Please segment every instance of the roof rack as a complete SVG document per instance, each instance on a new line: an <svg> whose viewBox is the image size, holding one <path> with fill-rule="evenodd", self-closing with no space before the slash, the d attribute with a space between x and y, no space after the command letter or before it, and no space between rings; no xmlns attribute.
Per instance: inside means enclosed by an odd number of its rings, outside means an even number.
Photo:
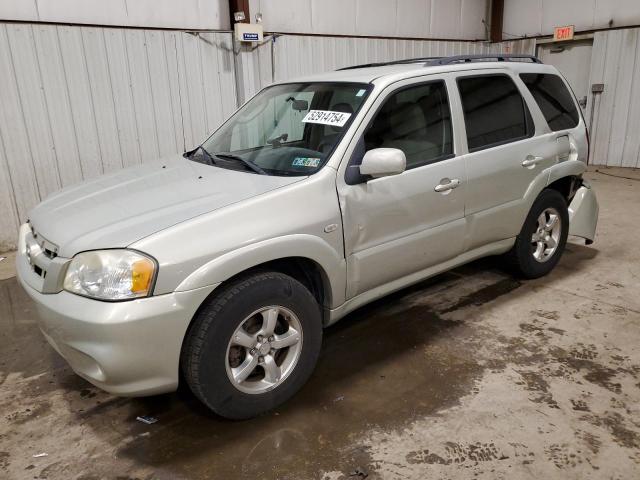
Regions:
<svg viewBox="0 0 640 480"><path fill-rule="evenodd" d="M518 54L474 54L470 55L462 55L443 57L422 57L398 60L385 62L373 63L350 66L337 69L339 71L363 68L376 67L405 64L420 63L424 63L424 66L431 66L446 65L458 63L468 63L486 60L494 60L499 62L517 60L529 60L533 63L541 64L543 62L534 55Z"/></svg>
<svg viewBox="0 0 640 480"><path fill-rule="evenodd" d="M428 62L434 61L444 58L435 56L433 57L422 57L406 59L397 60L385 62L373 63L365 64L343 67L336 70L337 71L349 70L354 69L364 68L385 66L402 64L406 64Z"/></svg>
<svg viewBox="0 0 640 480"><path fill-rule="evenodd" d="M543 62L534 55L518 54L476 54L472 55L462 55L443 57L431 60L425 65L428 66L447 65L457 63L469 63L477 61L494 59L499 62L517 60L519 59L524 60L529 60L533 63L541 64Z"/></svg>

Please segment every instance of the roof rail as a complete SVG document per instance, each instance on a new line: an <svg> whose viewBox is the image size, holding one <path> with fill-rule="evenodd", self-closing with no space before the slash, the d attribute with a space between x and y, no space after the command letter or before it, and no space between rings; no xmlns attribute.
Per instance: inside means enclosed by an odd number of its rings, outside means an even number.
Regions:
<svg viewBox="0 0 640 480"><path fill-rule="evenodd" d="M340 71L347 70L363 68L376 67L392 65L405 64L418 63L435 61L444 57L433 57L424 57L405 59L384 62L364 64L344 67L338 69L335 71Z"/></svg>
<svg viewBox="0 0 640 480"><path fill-rule="evenodd" d="M468 63L477 61L494 59L500 62L505 61L510 61L520 59L529 60L533 63L541 64L543 62L534 55L518 54L476 54L472 55L462 55L443 57L431 60L426 63L426 66L430 66L447 65L457 63Z"/></svg>

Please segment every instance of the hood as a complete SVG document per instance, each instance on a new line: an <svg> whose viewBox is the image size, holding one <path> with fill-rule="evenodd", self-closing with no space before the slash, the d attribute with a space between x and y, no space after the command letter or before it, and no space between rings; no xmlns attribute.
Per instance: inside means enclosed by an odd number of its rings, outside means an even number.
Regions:
<svg viewBox="0 0 640 480"><path fill-rule="evenodd" d="M122 170L62 190L46 199L30 212L29 219L35 231L58 247L58 255L68 258L81 251L91 249L125 247L142 238L186 220L299 181L305 177L283 177L259 175L248 172L231 170L205 165L179 157L158 161Z"/></svg>

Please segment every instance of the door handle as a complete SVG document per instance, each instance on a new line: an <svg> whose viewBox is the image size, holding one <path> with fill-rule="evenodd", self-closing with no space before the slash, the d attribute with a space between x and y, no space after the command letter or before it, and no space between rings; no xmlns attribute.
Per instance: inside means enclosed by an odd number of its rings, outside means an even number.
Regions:
<svg viewBox="0 0 640 480"><path fill-rule="evenodd" d="M447 193L452 190L456 188L460 185L460 179L453 179L443 178L438 185L434 186L434 191L441 193Z"/></svg>
<svg viewBox="0 0 640 480"><path fill-rule="evenodd" d="M522 163L522 166L526 168L533 167L544 160L544 157L538 156L528 155Z"/></svg>

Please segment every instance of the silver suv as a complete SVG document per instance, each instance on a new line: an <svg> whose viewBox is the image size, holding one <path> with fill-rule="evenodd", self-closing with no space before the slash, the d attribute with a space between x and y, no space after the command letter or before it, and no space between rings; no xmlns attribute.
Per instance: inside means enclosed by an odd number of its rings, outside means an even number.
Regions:
<svg viewBox="0 0 640 480"><path fill-rule="evenodd" d="M370 301L479 257L501 254L515 273L528 279L545 275L558 263L569 233L593 241L598 213L597 197L582 177L588 155L588 138L583 117L568 84L556 70L532 57L469 57L413 60L351 68L270 86L251 99L196 149L179 156L119 171L59 192L34 208L19 233L18 278L38 307L43 335L80 376L110 393L131 396L156 394L177 389L180 373L195 395L213 411L231 419L249 418L279 405L301 388L312 372L320 351L323 328Z"/></svg>

